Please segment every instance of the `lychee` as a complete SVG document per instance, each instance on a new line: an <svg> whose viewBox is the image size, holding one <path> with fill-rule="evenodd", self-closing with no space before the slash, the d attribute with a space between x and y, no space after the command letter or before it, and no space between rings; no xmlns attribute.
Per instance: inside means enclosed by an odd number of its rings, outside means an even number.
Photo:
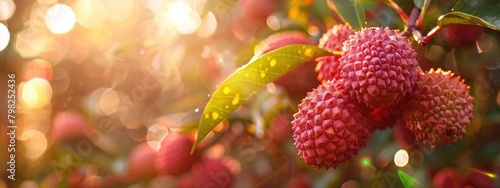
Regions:
<svg viewBox="0 0 500 188"><path fill-rule="evenodd" d="M484 27L475 25L451 25L451 26L444 28L443 29L444 40L445 42L453 47L465 47L473 45L481 38L482 34L484 31Z"/></svg>
<svg viewBox="0 0 500 188"><path fill-rule="evenodd" d="M443 145L452 144L462 137L465 132L465 126L469 124L473 116L473 99L469 94L469 88L460 77L453 77L454 74L449 71L442 71L440 68L435 71L432 69L429 71L418 75L413 96L405 106L403 113L406 125L414 134L416 139L432 145L438 144Z"/></svg>
<svg viewBox="0 0 500 188"><path fill-rule="evenodd" d="M401 36L399 30L392 30L388 28L373 28L365 28L351 36L344 43L342 55L340 59L340 64L341 76L344 81L345 89L361 103L363 103L372 108L377 108L384 105L390 108L396 106L399 102L407 93L411 93L415 82L415 78L417 74L417 68L416 54L407 38Z"/></svg>
<svg viewBox="0 0 500 188"><path fill-rule="evenodd" d="M89 123L82 114L74 111L64 111L59 113L54 117L52 130L53 132L54 141L57 143L63 141L79 139L85 138L85 133L90 132L91 128Z"/></svg>
<svg viewBox="0 0 500 188"><path fill-rule="evenodd" d="M305 160L307 164L313 165L318 168L324 167L328 169L330 167L335 168L339 164L349 160L353 155L357 155L359 149L365 146L370 133L366 125L370 122L369 109L362 105L357 104L344 89L342 80L334 80L325 83L309 93L299 106L299 111L295 114L292 123L293 137L295 141L295 145L299 151L298 155Z"/></svg>
<svg viewBox="0 0 500 188"><path fill-rule="evenodd" d="M325 33L319 42L319 47L330 51L342 51L342 46L344 41L348 39L350 35L354 34L355 31L348 25L339 24L334 26ZM327 56L321 57L316 59L317 63L315 70L318 74L318 80L323 83L329 80L336 79L340 79L339 60L340 56Z"/></svg>
<svg viewBox="0 0 500 188"><path fill-rule="evenodd" d="M157 174L154 162L157 157L157 152L150 147L147 143L143 143L137 145L131 152L128 161L128 172L126 177L126 181L133 181L139 179L145 179L153 177Z"/></svg>
<svg viewBox="0 0 500 188"><path fill-rule="evenodd" d="M192 156L190 150L194 142L188 137L184 135L178 134L166 139L161 143L161 147L158 153L158 157L156 161L156 166L158 171L162 174L175 175L179 175L191 169L192 164L198 159L199 152L195 152Z"/></svg>
<svg viewBox="0 0 500 188"><path fill-rule="evenodd" d="M197 175L196 182L194 183L196 188L207 187L217 187L224 188L231 187L234 177L234 175L230 169L226 165L227 160L223 159L205 159L198 170L198 173L194 173Z"/></svg>
<svg viewBox="0 0 500 188"><path fill-rule="evenodd" d="M434 177L432 182L435 188L460 188L464 187L464 183L462 178L460 174L455 170L447 168L440 170Z"/></svg>

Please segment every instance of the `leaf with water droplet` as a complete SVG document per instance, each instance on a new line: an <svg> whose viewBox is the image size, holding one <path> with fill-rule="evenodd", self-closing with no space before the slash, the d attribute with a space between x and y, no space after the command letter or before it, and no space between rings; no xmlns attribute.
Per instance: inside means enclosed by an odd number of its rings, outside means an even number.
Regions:
<svg viewBox="0 0 500 188"><path fill-rule="evenodd" d="M438 19L437 25L440 27L445 27L451 25L461 24L474 25L480 25L495 30L500 31L500 14L497 13L500 8L500 3L496 0L460 0L453 6L453 11L443 15Z"/></svg>
<svg viewBox="0 0 500 188"><path fill-rule="evenodd" d="M331 53L316 46L308 45L290 45L275 50L265 54L248 63L237 70L222 82L212 95L203 112L198 128L197 137L192 149L194 150L197 146L215 127L249 98L255 94L255 92L261 89L271 82L303 63L313 60L318 57L332 55Z"/></svg>

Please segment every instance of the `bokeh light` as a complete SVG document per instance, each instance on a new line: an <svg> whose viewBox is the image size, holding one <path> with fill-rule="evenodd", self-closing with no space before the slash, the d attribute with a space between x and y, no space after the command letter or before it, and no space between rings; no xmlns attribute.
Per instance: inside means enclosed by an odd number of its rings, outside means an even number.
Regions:
<svg viewBox="0 0 500 188"><path fill-rule="evenodd" d="M22 82L19 86L20 93L21 97L23 103L27 109L34 109L43 107L49 103L52 97L52 89L50 83L46 80L42 78L34 78L26 82Z"/></svg>
<svg viewBox="0 0 500 188"><path fill-rule="evenodd" d="M56 34L63 34L68 32L74 27L76 20L75 14L72 9L68 6L63 4L57 4L49 8L49 9L46 14L45 21L45 22L47 26L50 31Z"/></svg>
<svg viewBox="0 0 500 188"><path fill-rule="evenodd" d="M14 4L13 0L0 0L0 20L8 20L14 14L16 7L15 2Z"/></svg>
<svg viewBox="0 0 500 188"><path fill-rule="evenodd" d="M4 24L0 23L0 51L3 51L7 46L10 40L10 33L8 29Z"/></svg>
<svg viewBox="0 0 500 188"><path fill-rule="evenodd" d="M167 26L165 27L174 26L177 31L182 34L189 34L194 32L198 29L201 24L201 19L199 15L190 5L183 1L176 1L171 4L170 8L165 12L163 20L164 24Z"/></svg>
<svg viewBox="0 0 500 188"><path fill-rule="evenodd" d="M409 156L407 151L402 149L398 151L397 151L394 156L394 162L396 166L400 167L404 167L408 164L409 160Z"/></svg>
<svg viewBox="0 0 500 188"><path fill-rule="evenodd" d="M19 136L19 140L23 142L23 145L26 151L26 157L31 160L35 160L39 158L47 149L48 144L46 136L42 132L34 130L29 130L25 131Z"/></svg>

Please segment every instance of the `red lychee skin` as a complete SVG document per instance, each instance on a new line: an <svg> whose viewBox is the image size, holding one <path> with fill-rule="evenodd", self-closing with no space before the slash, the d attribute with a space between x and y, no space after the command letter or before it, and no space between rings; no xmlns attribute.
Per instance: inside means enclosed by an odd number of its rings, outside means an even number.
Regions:
<svg viewBox="0 0 500 188"><path fill-rule="evenodd" d="M370 107L375 108L385 105L389 108L396 106L405 95L412 92L412 87L414 86L417 73L417 68L416 53L412 48L408 39L400 35L399 30L392 30L388 28L373 28L365 28L351 36L344 43L342 55L340 59L340 64L341 76L344 81L345 89L361 103L363 103Z"/></svg>
<svg viewBox="0 0 500 188"><path fill-rule="evenodd" d="M329 29L328 32L323 35L319 42L319 47L328 50L332 52L337 51L342 51L342 46L344 41L348 39L350 35L354 34L355 31L348 25L336 25ZM316 61L318 62L315 71L318 72L318 80L323 83L329 80L336 79L340 79L340 73L339 64L340 64L339 60L340 56L324 56L326 57L317 58Z"/></svg>
<svg viewBox="0 0 500 188"><path fill-rule="evenodd" d="M234 177L234 175L228 167L227 167L224 159L205 159L198 170L197 176L194 187L198 188L213 187L224 188L231 187Z"/></svg>
<svg viewBox="0 0 500 188"><path fill-rule="evenodd" d="M147 143L142 143L134 147L130 154L128 161L128 172L126 177L126 181L133 181L139 179L144 179L151 178L157 175L157 171L155 169L155 161L157 157L157 152L150 147Z"/></svg>
<svg viewBox="0 0 500 188"><path fill-rule="evenodd" d="M303 63L274 81L276 85L284 89L288 96L294 99L300 99L305 97L306 93L317 87L320 83L316 80L317 74L314 70L316 65L316 61L312 61ZM259 44L256 49L255 52L256 57L281 47L294 44L301 44L312 45L313 43L305 34L298 32L292 31L288 31L290 32L285 32L274 34L270 36ZM293 82L289 81L293 79Z"/></svg>
<svg viewBox="0 0 500 188"><path fill-rule="evenodd" d="M403 108L403 114L406 125L414 134L416 139L428 144L432 147L437 144L444 145L452 144L459 140L465 132L465 126L469 124L473 116L473 99L469 94L469 88L460 77L453 77L453 73L449 71L445 72L440 69L435 70L431 69L430 71L418 75L413 96Z"/></svg>
<svg viewBox="0 0 500 188"><path fill-rule="evenodd" d="M199 153L195 152L192 156L190 153L193 142L190 138L184 135L179 134L174 136L170 139L166 139L161 143L161 147L158 153L158 157L155 163L156 167L160 174L179 175L191 169L192 165L199 157Z"/></svg>
<svg viewBox="0 0 500 188"><path fill-rule="evenodd" d="M348 37L356 32L353 30L351 26L342 24L340 24L334 26L325 33L319 41L319 47L330 51L341 51L343 46L343 42L350 38Z"/></svg>
<svg viewBox="0 0 500 188"><path fill-rule="evenodd" d="M334 168L341 163L350 160L353 155L357 155L360 148L365 146L370 133L366 126L370 121L369 109L362 105L357 104L344 90L343 83L341 80L333 80L327 82L316 89L308 93L306 97L299 106L299 111L295 114L292 123L293 137L295 141L295 145L299 151L298 155L305 160L307 164L317 167Z"/></svg>
<svg viewBox="0 0 500 188"><path fill-rule="evenodd" d="M441 170L434 176L433 181L433 186L436 188L462 188L464 187L464 183L462 178L460 174L455 170L446 168Z"/></svg>

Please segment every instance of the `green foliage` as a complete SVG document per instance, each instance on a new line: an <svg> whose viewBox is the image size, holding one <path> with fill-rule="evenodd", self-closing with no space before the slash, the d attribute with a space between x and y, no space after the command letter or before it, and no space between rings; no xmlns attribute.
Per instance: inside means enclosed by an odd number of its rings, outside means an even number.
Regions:
<svg viewBox="0 0 500 188"><path fill-rule="evenodd" d="M498 14L498 10L500 10L500 3L496 0L479 0L469 1L459 0L455 5L452 12L442 15L438 20L438 26L445 27L449 25L460 24L480 25L495 30L500 31L500 14Z"/></svg>
<svg viewBox="0 0 500 188"><path fill-rule="evenodd" d="M339 14L339 15L345 23L349 23L352 27L358 30L365 26L366 20L364 9L360 0L327 0L329 7Z"/></svg>
<svg viewBox="0 0 500 188"><path fill-rule="evenodd" d="M421 182L420 184L417 180L406 173L400 170L397 171L399 177L405 188L411 188L418 187L422 187Z"/></svg>
<svg viewBox="0 0 500 188"><path fill-rule="evenodd" d="M215 127L248 99L267 84L273 81L301 64L322 56L331 55L331 53L316 46L306 45L290 45L275 50L263 55L240 68L222 82L214 92L203 112L198 129L197 137L193 146L193 150Z"/></svg>

